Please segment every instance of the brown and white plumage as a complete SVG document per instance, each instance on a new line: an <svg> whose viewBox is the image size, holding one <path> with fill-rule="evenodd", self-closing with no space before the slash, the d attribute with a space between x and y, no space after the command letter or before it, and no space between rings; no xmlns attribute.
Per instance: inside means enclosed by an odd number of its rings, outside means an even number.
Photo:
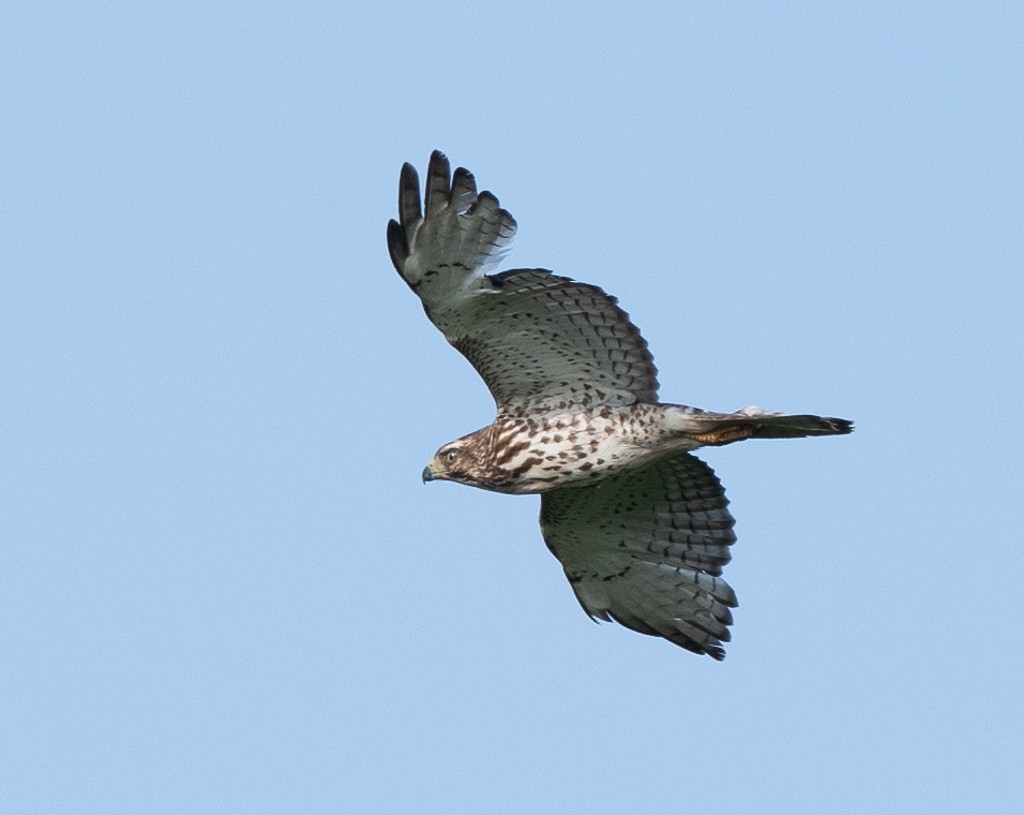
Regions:
<svg viewBox="0 0 1024 815"><path fill-rule="evenodd" d="M712 470L688 451L750 438L780 438L849 433L850 421L807 415L785 415L750 407L726 415L657 401L657 372L645 340L613 298L599 288L538 269L521 269L490 275L514 236L517 223L490 192L477 192L473 175L461 167L452 174L447 157L435 150L430 159L423 205L416 170L408 163L401 170L398 220L388 224L388 245L395 268L422 301L428 317L481 375L496 401L495 423L442 447L424 472L424 480L444 479L505 493L542 493L541 526L546 543L561 563L582 606L593 619L615 620L642 633L659 635L689 650L722 659L736 596L720 576L735 537L723 490Z"/></svg>

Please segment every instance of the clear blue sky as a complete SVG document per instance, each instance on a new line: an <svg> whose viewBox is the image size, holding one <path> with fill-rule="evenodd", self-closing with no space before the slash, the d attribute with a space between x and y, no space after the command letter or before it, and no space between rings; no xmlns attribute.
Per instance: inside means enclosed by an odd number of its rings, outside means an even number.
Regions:
<svg viewBox="0 0 1024 815"><path fill-rule="evenodd" d="M1024 309L1024 6L1018 3L776 3L444 4L21 4L0 19L0 804L2 812L246 813L1009 812L1024 808L1024 538L1020 419ZM422 466L440 444L490 422L493 405L480 380L428 322L389 262L384 237L403 160L422 167L434 147L470 168L520 222L509 264L544 267L600 285L619 297L655 350L665 399L725 410L748 404L853 418L853 437L735 445L707 453L731 496L739 538L727 576L741 598L728 657L723 664L585 617L538 533L536 500L419 481Z"/></svg>

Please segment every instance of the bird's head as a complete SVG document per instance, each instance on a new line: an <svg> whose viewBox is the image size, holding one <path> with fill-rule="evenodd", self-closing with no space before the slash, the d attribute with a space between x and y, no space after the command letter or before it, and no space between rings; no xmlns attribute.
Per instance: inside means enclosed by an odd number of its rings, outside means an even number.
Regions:
<svg viewBox="0 0 1024 815"><path fill-rule="evenodd" d="M522 474L517 468L521 463L520 459L510 458L510 454L522 453L524 445L499 435L496 423L442 446L425 468L422 475L423 481L446 480L497 492L517 493L538 491L533 483L526 484L526 490L517 478ZM513 466L508 466L510 460Z"/></svg>
<svg viewBox="0 0 1024 815"><path fill-rule="evenodd" d="M478 445L474 444L474 439L471 435L442 446L425 468L422 475L424 483L435 480L448 480L471 485L477 485L480 469Z"/></svg>

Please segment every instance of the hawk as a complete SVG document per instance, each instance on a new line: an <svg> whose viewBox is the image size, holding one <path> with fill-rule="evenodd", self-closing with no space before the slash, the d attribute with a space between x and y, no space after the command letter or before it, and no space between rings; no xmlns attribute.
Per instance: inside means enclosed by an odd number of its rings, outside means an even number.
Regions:
<svg viewBox="0 0 1024 815"><path fill-rule="evenodd" d="M544 541L562 566L579 603L593 620L615 621L640 633L659 636L694 653L723 659L737 596L721 576L736 537L723 488L711 468L690 453L697 448L727 444L749 438L790 438L850 433L853 423L843 419L783 414L750 407L731 413L715 413L684 405L658 402L657 371L645 340L615 299L600 288L539 269L517 269L489 275L507 250L518 225L491 192L478 192L473 174L460 166L452 174L447 156L436 150L430 158L422 206L417 171L406 162L400 176L398 221L388 223L387 238L391 259L399 274L421 300L428 317L483 378L497 404L494 423L441 447L423 472L423 481L445 480L504 493L541 495L540 525Z"/></svg>

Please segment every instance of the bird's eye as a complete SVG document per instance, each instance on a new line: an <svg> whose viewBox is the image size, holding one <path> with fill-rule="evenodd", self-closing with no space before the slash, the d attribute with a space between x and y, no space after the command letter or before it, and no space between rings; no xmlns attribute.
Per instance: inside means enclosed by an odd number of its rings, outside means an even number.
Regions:
<svg viewBox="0 0 1024 815"><path fill-rule="evenodd" d="M443 459L445 463L450 465L455 463L458 458L458 451L453 449L446 451L443 455Z"/></svg>

